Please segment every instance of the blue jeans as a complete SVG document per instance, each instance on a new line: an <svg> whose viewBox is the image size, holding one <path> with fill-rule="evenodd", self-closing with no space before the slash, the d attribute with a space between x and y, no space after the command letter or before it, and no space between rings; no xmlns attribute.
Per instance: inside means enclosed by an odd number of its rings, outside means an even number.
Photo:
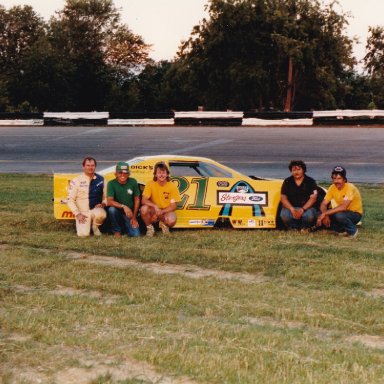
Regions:
<svg viewBox="0 0 384 384"><path fill-rule="evenodd" d="M331 228L337 232L347 232L348 235L354 235L357 229L356 224L360 221L362 216L360 213L351 211L345 211L337 213L330 215L331 224Z"/></svg>
<svg viewBox="0 0 384 384"><path fill-rule="evenodd" d="M130 220L124 213L123 209L119 209L114 207L108 207L108 215L111 225L111 229L113 233L122 233L123 228L127 234L132 237L136 237L140 236L140 231L139 227L135 228L132 227Z"/></svg>
<svg viewBox="0 0 384 384"><path fill-rule="evenodd" d="M312 207L305 211L300 219L295 219L289 209L283 207L280 214L281 219L283 223L286 228L298 229L305 228L310 228L315 225L318 214L316 209ZM301 207L295 208L298 209Z"/></svg>

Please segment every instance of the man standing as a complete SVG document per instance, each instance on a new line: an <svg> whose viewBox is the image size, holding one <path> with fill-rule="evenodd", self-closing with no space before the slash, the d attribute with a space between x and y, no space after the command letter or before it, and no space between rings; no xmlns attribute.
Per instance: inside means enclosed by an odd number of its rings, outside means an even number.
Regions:
<svg viewBox="0 0 384 384"><path fill-rule="evenodd" d="M147 228L146 236L151 237L154 235L154 230L153 223L158 222L163 234L169 234L169 229L175 225L177 219L175 211L178 203L181 199L177 186L170 181L170 173L167 166L163 161L155 164L153 180L146 185L143 192L142 199L141 216Z"/></svg>
<svg viewBox="0 0 384 384"><path fill-rule="evenodd" d="M140 236L139 224L138 223L137 216L140 204L140 191L136 179L129 177L129 165L125 162L118 162L116 168L115 179L108 182L107 189L107 194L108 216L110 220L112 231L115 237L120 237L124 228L128 236L135 237Z"/></svg>
<svg viewBox="0 0 384 384"><path fill-rule="evenodd" d="M316 224L317 211L314 206L316 202L318 193L318 188L314 179L306 175L306 164L301 160L292 160L288 167L292 175L284 180L281 191L281 200L282 208L280 216L286 228L307 230Z"/></svg>
<svg viewBox="0 0 384 384"><path fill-rule="evenodd" d="M97 162L93 157L84 157L82 164L84 173L76 177L70 182L67 205L75 216L76 222L77 235L81 237L88 236L90 235L91 227L94 235L99 237L101 234L99 227L104 221L106 217L106 213L104 209L105 205L104 201L104 178L101 176L95 173Z"/></svg>
<svg viewBox="0 0 384 384"><path fill-rule="evenodd" d="M333 168L331 175L333 183L328 190L320 207L321 213L317 220L317 225L319 226L323 225L327 227L330 227L340 234L345 234L352 238L356 238L358 234L358 229L356 225L361 219L363 212L361 195L356 187L352 184L347 182L346 171L342 166L337 166ZM336 207L328 209L329 204L333 199L336 203Z"/></svg>

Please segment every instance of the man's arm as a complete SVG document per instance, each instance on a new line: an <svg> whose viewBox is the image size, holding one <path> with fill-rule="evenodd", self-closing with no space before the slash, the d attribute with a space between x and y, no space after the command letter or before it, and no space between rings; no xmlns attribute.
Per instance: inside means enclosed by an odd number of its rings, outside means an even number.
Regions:
<svg viewBox="0 0 384 384"><path fill-rule="evenodd" d="M119 209L123 209L125 214L128 218L132 218L133 214L131 209L129 207L114 200L114 198L110 196L108 196L107 199L107 205L111 207L114 207Z"/></svg>
<svg viewBox="0 0 384 384"><path fill-rule="evenodd" d="M283 194L281 194L281 200L280 198L283 207L292 211L294 208L290 202L287 196Z"/></svg>
<svg viewBox="0 0 384 384"><path fill-rule="evenodd" d="M81 213L78 207L77 202L78 186L76 180L71 180L70 185L68 196L67 204L70 209L74 215L77 221L81 223L85 223L88 216L85 215Z"/></svg>
<svg viewBox="0 0 384 384"><path fill-rule="evenodd" d="M325 198L321 204L320 209L321 213L317 220L317 225L321 225L321 223L322 223L327 226L331 225L330 224L330 220L329 216L334 214L340 212L346 211L351 202L350 200L344 200L343 203L338 206L334 208L328 209L328 206L330 202L327 200Z"/></svg>
<svg viewBox="0 0 384 384"><path fill-rule="evenodd" d="M281 196L281 200L282 206L290 211L292 215L295 219L300 219L300 218L304 212L304 211L302 208L300 211L295 209L291 203L286 195L282 194Z"/></svg>
<svg viewBox="0 0 384 384"><path fill-rule="evenodd" d="M321 211L323 215L329 216L339 212L343 212L347 210L351 202L350 200L344 200L343 203L336 207L335 208L327 209L327 205L322 211L321 208L323 204L323 202L320 208Z"/></svg>
<svg viewBox="0 0 384 384"><path fill-rule="evenodd" d="M177 206L176 202L172 201L171 201L170 205L167 207L163 209L161 209L161 214L163 214L175 211Z"/></svg>
<svg viewBox="0 0 384 384"><path fill-rule="evenodd" d="M135 196L134 198L134 202L133 217L134 218L136 219L139 211L140 203L140 198L139 196Z"/></svg>
<svg viewBox="0 0 384 384"><path fill-rule="evenodd" d="M313 193L308 200L302 207L304 211L309 209L310 208L316 203L317 199L317 193Z"/></svg>
<svg viewBox="0 0 384 384"><path fill-rule="evenodd" d="M96 207L100 207L105 208L107 206L106 191L106 187L104 182L103 184L102 199L101 203L97 204Z"/></svg>

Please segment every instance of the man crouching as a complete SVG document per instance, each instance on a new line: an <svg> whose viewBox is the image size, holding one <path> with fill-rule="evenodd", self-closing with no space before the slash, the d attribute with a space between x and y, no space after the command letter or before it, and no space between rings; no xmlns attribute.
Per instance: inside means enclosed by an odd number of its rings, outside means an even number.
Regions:
<svg viewBox="0 0 384 384"><path fill-rule="evenodd" d="M145 187L142 196L141 216L146 226L147 230L146 236L151 238L154 234L154 230L153 223L159 222L159 226L164 234L169 234L169 228L173 227L176 223L177 218L175 213L177 205L181 198L176 184L170 181L170 173L167 165L163 162L159 162L155 164L153 180L148 183Z"/></svg>

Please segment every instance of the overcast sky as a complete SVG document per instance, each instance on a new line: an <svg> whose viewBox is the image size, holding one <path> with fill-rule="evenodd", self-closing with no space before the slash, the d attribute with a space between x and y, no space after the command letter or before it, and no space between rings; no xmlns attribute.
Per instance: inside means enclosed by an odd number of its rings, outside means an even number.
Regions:
<svg viewBox="0 0 384 384"><path fill-rule="evenodd" d="M142 36L147 44L152 44L151 57L155 60L167 59L171 60L175 55L181 40L186 40L189 36L193 27L208 14L204 10L207 0L114 0L114 4L121 9L122 21L126 23L133 32ZM356 45L354 49L355 57L360 61L364 55L368 26L384 26L384 0L339 0L344 12L350 12L351 16L347 32L350 37L357 36L360 40L360 44ZM42 16L47 19L57 11L63 8L66 0L0 0L0 4L8 8L14 5L29 4Z"/></svg>

